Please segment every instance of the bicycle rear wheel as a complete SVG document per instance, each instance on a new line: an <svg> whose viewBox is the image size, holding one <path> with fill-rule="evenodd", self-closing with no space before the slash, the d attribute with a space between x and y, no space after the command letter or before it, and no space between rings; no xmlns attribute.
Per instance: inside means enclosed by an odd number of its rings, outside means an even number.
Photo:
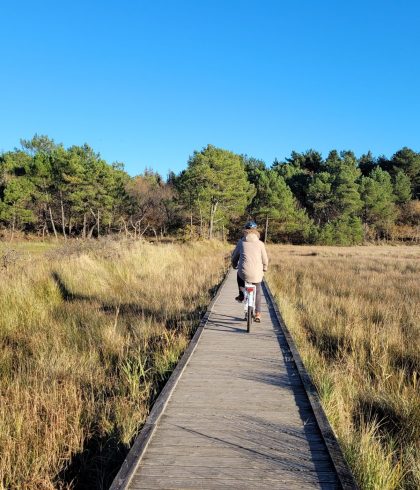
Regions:
<svg viewBox="0 0 420 490"><path fill-rule="evenodd" d="M247 332L249 333L251 329L251 327L253 316L253 307L249 305L248 307L247 314Z"/></svg>

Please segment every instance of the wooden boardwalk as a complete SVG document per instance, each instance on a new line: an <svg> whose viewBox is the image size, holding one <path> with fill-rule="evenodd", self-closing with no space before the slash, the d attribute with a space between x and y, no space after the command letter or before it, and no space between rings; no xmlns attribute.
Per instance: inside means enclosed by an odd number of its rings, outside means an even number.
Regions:
<svg viewBox="0 0 420 490"><path fill-rule="evenodd" d="M348 486L341 483L322 434L284 333L279 324L266 290L262 308L263 318L261 324L253 324L251 333L247 335L242 306L233 300L237 294L236 271L230 271L219 293L196 346L190 347L193 353L180 369L161 403L151 415L152 421L147 424L120 473L116 478L112 488L149 489L218 489L319 489L355 488L351 481Z"/></svg>

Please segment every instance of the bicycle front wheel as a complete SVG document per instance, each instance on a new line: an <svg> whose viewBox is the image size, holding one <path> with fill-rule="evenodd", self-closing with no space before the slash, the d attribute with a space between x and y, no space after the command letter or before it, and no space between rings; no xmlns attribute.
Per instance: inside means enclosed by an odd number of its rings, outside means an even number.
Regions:
<svg viewBox="0 0 420 490"><path fill-rule="evenodd" d="M247 315L247 332L249 333L251 329L252 320L253 316L253 308L252 306L248 306Z"/></svg>

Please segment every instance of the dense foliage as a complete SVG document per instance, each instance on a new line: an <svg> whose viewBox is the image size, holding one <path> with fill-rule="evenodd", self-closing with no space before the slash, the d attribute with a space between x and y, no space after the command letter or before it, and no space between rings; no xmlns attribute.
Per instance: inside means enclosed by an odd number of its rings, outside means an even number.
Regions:
<svg viewBox="0 0 420 490"><path fill-rule="evenodd" d="M35 135L32 140L21 140L21 148L0 154L0 225L13 236L18 231L57 236L99 237L104 234L118 233L136 237L147 235L161 236L177 234L186 239L218 236L234 236L246 218L255 218L272 241L288 241L296 243L356 244L368 239L418 239L420 215L420 154L408 148L402 148L389 159L382 157L376 158L369 152L358 159L352 151L337 152L333 149L325 159L313 149L303 153L294 152L284 161L276 161L269 167L262 161L209 145L189 159L187 168L178 175L171 174L166 181L156 172L148 170L136 177L129 176L121 163L108 164L89 145L65 147L44 136Z"/></svg>

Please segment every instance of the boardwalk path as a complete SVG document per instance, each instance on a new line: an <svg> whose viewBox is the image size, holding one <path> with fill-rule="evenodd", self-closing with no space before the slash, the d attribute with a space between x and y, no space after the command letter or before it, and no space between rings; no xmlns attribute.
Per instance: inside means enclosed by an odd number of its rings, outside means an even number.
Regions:
<svg viewBox="0 0 420 490"><path fill-rule="evenodd" d="M279 327L273 309L263 299L263 322L253 325L252 332L247 335L242 306L233 300L237 293L235 272L231 270L214 305L208 321L197 346L160 417L155 430L127 486L117 477L112 488L148 489L171 488L300 489L330 489L341 488L339 481L283 333Z"/></svg>

